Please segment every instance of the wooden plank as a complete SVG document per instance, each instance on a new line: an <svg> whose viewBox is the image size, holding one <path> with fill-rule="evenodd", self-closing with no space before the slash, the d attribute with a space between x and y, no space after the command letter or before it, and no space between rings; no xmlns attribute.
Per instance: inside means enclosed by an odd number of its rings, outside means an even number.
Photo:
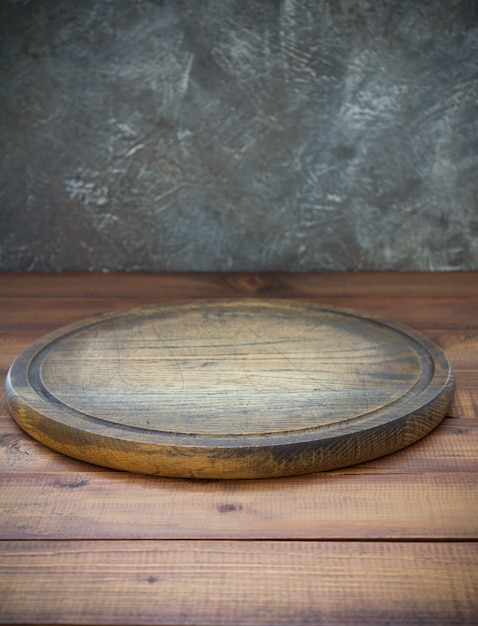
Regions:
<svg viewBox="0 0 478 626"><path fill-rule="evenodd" d="M5 377L10 366L20 353L44 334L41 330L33 330L27 329L23 331L0 332L0 375L2 382L0 389L0 403L2 403L5 391L4 386Z"/></svg>
<svg viewBox="0 0 478 626"><path fill-rule="evenodd" d="M460 298L417 298L401 300L399 306L395 298L367 297L337 297L325 296L321 298L302 299L320 304L344 307L380 316L392 321L404 323L418 330L477 329L478 297ZM170 298L158 296L156 297L75 299L35 298L26 297L17 299L7 298L0 301L0 332L26 331L34 329L42 334L84 318L106 312L159 303L170 302Z"/></svg>
<svg viewBox="0 0 478 626"><path fill-rule="evenodd" d="M461 371L459 370L455 372L456 384L456 388L454 398L449 408L449 414L458 417L463 417L465 416L478 418L478 371L476 370Z"/></svg>
<svg viewBox="0 0 478 626"><path fill-rule="evenodd" d="M5 299L0 302L0 332L18 332L22 333L34 331L40 336L57 328L84 318L115 310L126 308L140 304L150 304L149 300L143 299L139 302L123 299L89 299L77 298L65 299L32 298L27 297L16 299Z"/></svg>
<svg viewBox="0 0 478 626"><path fill-rule="evenodd" d="M459 329L455 330L440 330L428 329L425 334L444 350L452 364L455 371L462 370L478 370L478 328L463 330Z"/></svg>
<svg viewBox="0 0 478 626"><path fill-rule="evenodd" d="M26 295L57 298L82 297L96 298L141 297L148 296L174 299L204 297L226 297L254 295L285 297L359 296L370 295L396 298L421 297L459 297L478 296L478 272L363 272L299 273L277 272L195 273L95 273L74 272L61 274L43 273L0 274L0 297L22 297Z"/></svg>
<svg viewBox="0 0 478 626"><path fill-rule="evenodd" d="M302 477L248 481L198 481L183 479L163 479L125 473L78 471L68 472L4 472L1 477L1 498L0 537L4 539L151 538L260 538L293 539L423 539L478 539L478 472L415 474L359 474L332 472Z"/></svg>
<svg viewBox="0 0 478 626"><path fill-rule="evenodd" d="M443 297L458 298L478 296L478 272L394 272L294 273L283 273L279 275L279 281L280 289L284 292L297 293L299 297L321 297L322 295L360 297L366 295L402 299L417 297L439 298ZM242 283L256 282L246 274ZM259 274L259 287L261 282Z"/></svg>
<svg viewBox="0 0 478 626"><path fill-rule="evenodd" d="M0 608L0 622L12 624L154 624L177 625L184 624L211 625L215 624L272 625L324 624L342 626L363 624L379 626L386 624L475 626L478 615L478 545L466 543L433 543L249 542L144 541L112 542L62 542L8 543L1 545L0 593L3 598Z"/></svg>

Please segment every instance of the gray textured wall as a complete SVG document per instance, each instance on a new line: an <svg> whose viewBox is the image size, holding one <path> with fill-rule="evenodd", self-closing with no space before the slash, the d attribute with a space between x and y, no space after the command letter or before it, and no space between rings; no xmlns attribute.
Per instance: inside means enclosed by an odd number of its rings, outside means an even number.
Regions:
<svg viewBox="0 0 478 626"><path fill-rule="evenodd" d="M474 0L169 0L1 0L1 91L0 270L144 269L149 270L242 270L451 269L478 268L478 2Z"/></svg>

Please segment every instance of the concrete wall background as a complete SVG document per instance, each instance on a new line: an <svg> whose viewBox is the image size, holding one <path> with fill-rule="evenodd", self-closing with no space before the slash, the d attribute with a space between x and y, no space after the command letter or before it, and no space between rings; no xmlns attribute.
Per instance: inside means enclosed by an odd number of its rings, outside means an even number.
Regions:
<svg viewBox="0 0 478 626"><path fill-rule="evenodd" d="M205 0L135 0L5 0L1 3L0 270L261 270L478 269L478 2L471 0Z"/></svg>

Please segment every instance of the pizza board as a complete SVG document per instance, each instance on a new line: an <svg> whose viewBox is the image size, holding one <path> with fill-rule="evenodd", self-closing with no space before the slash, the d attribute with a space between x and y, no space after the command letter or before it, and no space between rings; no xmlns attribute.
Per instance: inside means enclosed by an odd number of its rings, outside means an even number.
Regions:
<svg viewBox="0 0 478 626"><path fill-rule="evenodd" d="M443 420L453 393L453 371L445 355L432 341L408 327L355 311L292 301L247 299L243 300L204 300L143 307L97 316L66 326L40 339L23 352L11 366L7 379L8 406L15 420L31 436L51 448L72 457L119 470L174 477L229 479L274 477L330 470L367 461L403 448L426 435Z"/></svg>

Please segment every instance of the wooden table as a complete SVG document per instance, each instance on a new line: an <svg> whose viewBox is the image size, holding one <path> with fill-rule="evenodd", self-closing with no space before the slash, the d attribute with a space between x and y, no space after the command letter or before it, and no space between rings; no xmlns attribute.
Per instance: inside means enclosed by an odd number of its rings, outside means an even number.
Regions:
<svg viewBox="0 0 478 626"><path fill-rule="evenodd" d="M406 449L375 461L337 471L300 477L247 481L202 481L150 477L109 470L65 457L32 440L9 417L2 388L0 444L1 480L0 623L25 624L371 624L478 624L478 273L242 274L82 274L4 275L0 276L0 365L4 377L16 355L42 334L86 316L144 304L202 298L229 297L291 298L353 308L408 324L428 336L444 349L455 368L457 389L449 416L430 435Z"/></svg>

